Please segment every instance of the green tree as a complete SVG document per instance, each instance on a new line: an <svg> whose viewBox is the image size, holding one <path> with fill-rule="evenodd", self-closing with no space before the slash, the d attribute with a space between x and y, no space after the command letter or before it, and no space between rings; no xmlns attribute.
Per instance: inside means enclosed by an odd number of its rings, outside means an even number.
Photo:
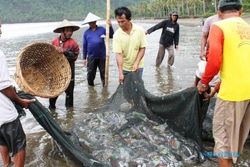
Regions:
<svg viewBox="0 0 250 167"><path fill-rule="evenodd" d="M106 9L106 0L7 0L0 0L0 16L4 23L29 22L54 21L60 21L64 19L75 20L83 20L88 12L92 12L97 15L105 17ZM202 17L212 15L217 11L218 0L135 0L111 0L111 16L113 16L113 11L116 7L121 6L128 6L132 11L133 17L142 18L166 18L171 11L178 11L181 17ZM245 12L250 12L250 0L243 0L243 8Z"/></svg>

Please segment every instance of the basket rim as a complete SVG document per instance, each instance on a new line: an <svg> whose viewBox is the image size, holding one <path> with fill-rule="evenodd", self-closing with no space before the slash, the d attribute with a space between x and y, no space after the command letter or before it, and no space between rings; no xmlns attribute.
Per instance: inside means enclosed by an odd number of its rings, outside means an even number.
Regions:
<svg viewBox="0 0 250 167"><path fill-rule="evenodd" d="M64 60L67 70L71 71L70 72L68 76L69 79L67 81L63 89L62 90L55 93L49 95L47 92L46 94L39 91L35 91L34 88L33 88L28 84L26 80L23 76L22 71L20 66L20 62L22 57L22 54L31 46L38 44L43 44L51 46L53 46L56 51L55 46L47 42L41 41L37 41L29 44L22 48L18 54L16 60L16 74L15 79L17 83L17 84L24 92L32 94L32 95L41 97L46 98L50 98L55 97L59 95L65 91L69 85L71 80L72 73L70 65L67 59L63 53L62 52L62 56L65 61Z"/></svg>

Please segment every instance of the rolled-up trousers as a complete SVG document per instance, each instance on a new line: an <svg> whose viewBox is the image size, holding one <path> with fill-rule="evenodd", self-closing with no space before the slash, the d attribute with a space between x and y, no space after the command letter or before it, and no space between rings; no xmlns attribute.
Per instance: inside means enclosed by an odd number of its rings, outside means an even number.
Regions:
<svg viewBox="0 0 250 167"><path fill-rule="evenodd" d="M168 52L168 60L167 62L169 66L172 66L174 63L174 45L172 45L168 47L163 47L165 46L161 44L159 45L158 54L156 60L156 67L159 67L161 64L164 58L165 54L165 50L169 51Z"/></svg>

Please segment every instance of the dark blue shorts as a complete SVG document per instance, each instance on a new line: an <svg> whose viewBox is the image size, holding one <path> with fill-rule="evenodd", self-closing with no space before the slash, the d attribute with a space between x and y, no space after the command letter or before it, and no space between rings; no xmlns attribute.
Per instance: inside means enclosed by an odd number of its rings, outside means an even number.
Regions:
<svg viewBox="0 0 250 167"><path fill-rule="evenodd" d="M3 124L0 128L0 145L6 146L8 148L10 155L10 156L14 156L17 153L22 150L25 150L26 144L26 136L23 130L21 123L19 119L17 119L13 121L8 123Z"/></svg>

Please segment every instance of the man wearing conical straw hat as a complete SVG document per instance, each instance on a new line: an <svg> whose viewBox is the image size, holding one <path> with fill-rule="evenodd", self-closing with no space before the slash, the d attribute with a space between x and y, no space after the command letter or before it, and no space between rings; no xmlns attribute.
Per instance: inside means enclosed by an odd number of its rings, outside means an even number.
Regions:
<svg viewBox="0 0 250 167"><path fill-rule="evenodd" d="M20 98L16 93L14 87L12 87L8 71L6 60L4 54L0 49L0 110L1 114L0 121L0 151L2 158L4 166L11 166L11 160L10 156L14 157L13 159L15 166L22 167L24 166L25 160L26 137L19 119L18 113L12 101L16 103L25 108L27 108L29 104L35 101L34 99L30 100ZM2 33L1 30L1 20L0 23L0 37Z"/></svg>
<svg viewBox="0 0 250 167"><path fill-rule="evenodd" d="M101 81L103 86L105 85L105 70L106 50L104 38L106 33L106 29L100 26L97 26L96 22L101 19L101 18L97 16L90 12L87 16L83 22L83 24L89 24L89 29L86 30L83 35L83 51L84 65L88 64L87 65L87 75L88 85L90 86L94 86L94 81L96 74L97 67L99 68ZM110 33L109 37L112 38L114 33L113 29L111 25L111 21L109 20L108 19L108 23L110 26Z"/></svg>
<svg viewBox="0 0 250 167"><path fill-rule="evenodd" d="M53 45L55 46L59 53L63 53L65 55L69 62L71 68L72 74L70 83L67 89L65 90L66 96L65 106L68 108L69 107L73 107L73 96L74 88L75 68L75 62L79 54L79 46L76 41L72 38L70 37L72 36L74 31L78 30L80 27L76 25L72 24L72 23L65 19L60 23L54 31L56 33L60 33L60 36L55 38L52 42ZM56 101L58 97L54 97L49 99L49 108L51 109L55 109L56 107Z"/></svg>

